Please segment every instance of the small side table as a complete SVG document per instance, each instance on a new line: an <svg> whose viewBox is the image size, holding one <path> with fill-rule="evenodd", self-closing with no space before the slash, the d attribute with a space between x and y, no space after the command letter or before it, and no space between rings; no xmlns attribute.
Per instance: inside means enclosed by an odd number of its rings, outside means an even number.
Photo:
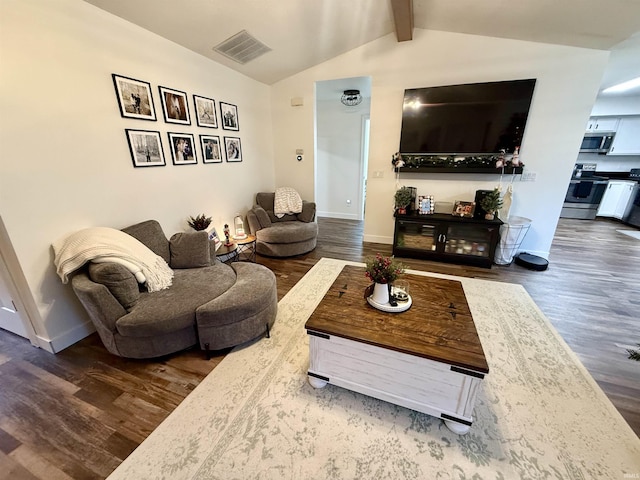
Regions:
<svg viewBox="0 0 640 480"><path fill-rule="evenodd" d="M242 261L256 262L256 237L253 235L247 235L247 238L243 239L234 239L237 249L237 260Z"/></svg>
<svg viewBox="0 0 640 480"><path fill-rule="evenodd" d="M237 245L233 244L229 246L225 246L223 243L216 251L216 258L222 262L228 264L232 262L237 261L239 254Z"/></svg>

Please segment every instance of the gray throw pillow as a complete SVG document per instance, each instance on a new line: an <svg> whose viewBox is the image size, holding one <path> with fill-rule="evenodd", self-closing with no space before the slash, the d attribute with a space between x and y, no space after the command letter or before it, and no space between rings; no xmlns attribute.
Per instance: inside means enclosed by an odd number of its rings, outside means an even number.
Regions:
<svg viewBox="0 0 640 480"><path fill-rule="evenodd" d="M297 219L302 222L309 223L313 221L315 216L316 210L315 202L309 202L303 201L303 209L301 213L297 214Z"/></svg>
<svg viewBox="0 0 640 480"><path fill-rule="evenodd" d="M88 269L88 273L91 280L96 283L99 283L107 287L111 293L127 311L131 311L137 302L140 296L139 286L133 274L127 268L122 265L114 263L90 263Z"/></svg>
<svg viewBox="0 0 640 480"><path fill-rule="evenodd" d="M174 234L169 241L170 245L170 264L171 268L196 268L210 266L210 248L208 236L206 231L195 231L193 232L183 232Z"/></svg>
<svg viewBox="0 0 640 480"><path fill-rule="evenodd" d="M259 206L255 206L253 210L262 228L266 228L270 227L272 223L267 212L261 207Z"/></svg>

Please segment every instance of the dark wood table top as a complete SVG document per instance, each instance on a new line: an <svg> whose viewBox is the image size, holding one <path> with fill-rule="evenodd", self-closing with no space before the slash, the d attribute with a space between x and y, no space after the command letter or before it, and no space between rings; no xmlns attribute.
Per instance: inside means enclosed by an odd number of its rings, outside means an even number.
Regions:
<svg viewBox="0 0 640 480"><path fill-rule="evenodd" d="M237 246L236 244L232 244L229 246L225 246L223 243L216 251L216 256L221 256L230 254L236 251L237 250Z"/></svg>
<svg viewBox="0 0 640 480"><path fill-rule="evenodd" d="M370 282L365 276L365 271L363 267L345 266L317 308L305 324L307 330L333 335L485 373L490 371L460 282L456 281L416 275L404 274L401 279L408 281L413 304L407 311L399 313L382 312L369 305L363 293Z"/></svg>

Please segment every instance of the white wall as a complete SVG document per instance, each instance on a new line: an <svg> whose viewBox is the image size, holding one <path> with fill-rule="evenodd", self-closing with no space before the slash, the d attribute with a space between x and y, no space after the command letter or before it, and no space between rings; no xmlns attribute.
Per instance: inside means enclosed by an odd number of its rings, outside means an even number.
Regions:
<svg viewBox="0 0 640 480"><path fill-rule="evenodd" d="M159 220L167 236L186 228L187 216L202 213L212 216L220 233L225 222L232 223L234 214L251 208L256 191L274 189L273 145L268 87L79 0L2 0L0 19L0 54L2 61L0 80L0 139L1 145L0 211L42 318L34 326L39 337L56 352L86 335L92 327L69 285L63 285L54 270L51 243L64 235L89 226L121 227L152 218ZM193 93L238 105L240 129L239 133L198 127L167 124L163 120L157 86L161 85L187 92L193 120ZM174 166L171 159L166 132L190 132L197 136L203 134L241 136L244 160L240 163L202 164L200 149L198 165ZM112 81L112 72L150 82L158 121L154 122L121 118ZM161 132L167 166L151 168L133 168L124 128L156 130Z"/></svg>
<svg viewBox="0 0 640 480"><path fill-rule="evenodd" d="M605 95L601 95L596 100L593 106L591 114L593 116L612 116L635 115L640 115L640 95L630 96L613 96L609 97Z"/></svg>
<svg viewBox="0 0 640 480"><path fill-rule="evenodd" d="M547 256L583 134L607 62L608 52L511 40L415 29L413 41L398 43L393 35L389 35L272 85L276 180L281 183L293 177L298 179L298 189L308 194L313 192L313 158L308 156L303 163L292 169L286 155L296 146L310 152L313 144L313 94L315 81L347 77L372 76L371 115L371 136L364 240L391 244L393 234L392 199L396 184L391 168L391 155L398 150L404 88L528 78L538 78L520 157L528 170L538 174L535 182L516 182L512 213L532 219L532 226L522 246L529 252ZM401 183L418 188L419 193L433 194L436 201L452 201L456 199L473 199L477 189L493 187L500 180L497 176L413 174L401 177ZM305 97L305 106L294 110L289 105L290 97ZM384 178L372 178L373 171L384 171Z"/></svg>
<svg viewBox="0 0 640 480"><path fill-rule="evenodd" d="M316 108L317 148L316 181L319 190L316 192L317 216L358 220L362 209L362 200L360 191L362 154L363 116L369 115L370 99L365 97L359 106L347 107L341 104L338 96L332 100L317 101Z"/></svg>

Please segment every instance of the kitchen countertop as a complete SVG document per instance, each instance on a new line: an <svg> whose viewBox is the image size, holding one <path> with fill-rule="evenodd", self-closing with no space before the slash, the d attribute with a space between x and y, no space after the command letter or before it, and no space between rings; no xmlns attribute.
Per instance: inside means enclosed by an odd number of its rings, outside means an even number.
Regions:
<svg viewBox="0 0 640 480"><path fill-rule="evenodd" d="M601 171L597 171L596 170L595 175L599 176L604 177L611 180L628 180L629 178L629 172L611 172Z"/></svg>

